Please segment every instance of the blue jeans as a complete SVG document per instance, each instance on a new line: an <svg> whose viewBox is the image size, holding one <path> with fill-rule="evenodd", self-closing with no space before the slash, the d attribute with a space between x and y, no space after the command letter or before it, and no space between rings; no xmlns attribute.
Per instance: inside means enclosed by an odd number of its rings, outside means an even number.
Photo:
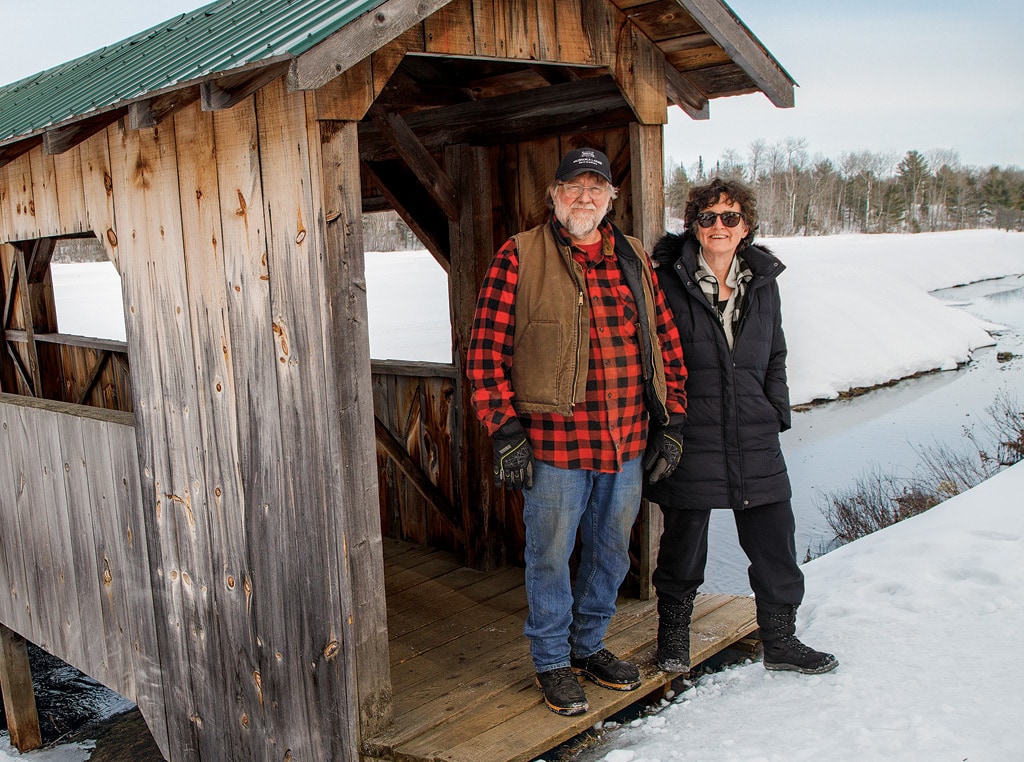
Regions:
<svg viewBox="0 0 1024 762"><path fill-rule="evenodd" d="M618 474L564 469L535 461L533 488L523 491L526 535L525 578L529 611L523 633L529 638L535 669L540 672L570 665L570 656L587 657L601 650L609 621L614 614L617 592L629 569L628 549L630 532L639 510L642 485L641 457L626 463ZM574 585L570 579L569 562L579 529L581 558Z"/></svg>

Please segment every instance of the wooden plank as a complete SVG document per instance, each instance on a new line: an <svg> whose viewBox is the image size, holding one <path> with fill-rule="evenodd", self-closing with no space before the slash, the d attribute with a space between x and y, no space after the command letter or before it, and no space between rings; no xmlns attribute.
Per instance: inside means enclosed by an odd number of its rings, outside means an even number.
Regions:
<svg viewBox="0 0 1024 762"><path fill-rule="evenodd" d="M81 157L82 180L88 228L92 230L103 245L107 255L121 273L117 248L118 240L115 228L114 201L108 142L108 131L98 133L80 145L79 150Z"/></svg>
<svg viewBox="0 0 1024 762"><path fill-rule="evenodd" d="M555 5L557 40L556 48L559 62L571 64L593 65L600 62L596 57L590 40L584 29L584 8L593 4L584 0L560 0Z"/></svg>
<svg viewBox="0 0 1024 762"><path fill-rule="evenodd" d="M517 185L516 191L519 201L519 230L527 230L544 221L549 215L547 204L550 186L554 183L554 173L562 156L569 149L563 149L557 137L553 137L520 144L518 148L516 181Z"/></svg>
<svg viewBox="0 0 1024 762"><path fill-rule="evenodd" d="M70 562L75 574L77 594L73 609L75 626L82 634L82 652L78 660L64 659L128 698L135 695L128 649L121 644L117 628L110 622L105 622L101 591L110 592L110 565L97 558L93 520L115 515L115 506L107 493L112 487L109 450L106 440L98 441L93 436L86 440L84 430L105 432L102 426L88 426L91 420L69 415L58 415L55 421L63 465L67 525L70 532ZM115 639L113 649L109 644L110 639Z"/></svg>
<svg viewBox="0 0 1024 762"><path fill-rule="evenodd" d="M111 499L116 508L109 513L100 515L94 529L99 528L101 535L94 534L97 544L97 556L104 559L104 582L108 581L110 593L105 599L104 620L116 623L116 632L112 633L122 649L126 648L131 673L128 679L128 696L138 705L164 757L170 758L167 697L157 631L155 592L147 534L147 515L142 493L135 427L128 425L106 425L84 428L84 437L94 442L97 451L105 441L109 449L110 481L99 486L104 490L112 482ZM108 647L114 646L108 638Z"/></svg>
<svg viewBox="0 0 1024 762"><path fill-rule="evenodd" d="M593 52L593 59L595 64L614 68L621 53L620 35L623 31L624 18L612 4L607 2L588 2L582 4L582 27L590 48Z"/></svg>
<svg viewBox="0 0 1024 762"><path fill-rule="evenodd" d="M13 227L10 210L8 202L9 186L9 181L8 165L0 164L0 241L5 242L13 240L16 238L13 234Z"/></svg>
<svg viewBox="0 0 1024 762"><path fill-rule="evenodd" d="M474 0L453 0L423 20L423 32L426 52L453 55L474 55L476 50L473 17Z"/></svg>
<svg viewBox="0 0 1024 762"><path fill-rule="evenodd" d="M265 696L262 709L247 719L248 728L274 736L280 723L268 708L267 699L277 701L276 692L270 693L270 674L276 661L275 653L288 641L282 611L275 609L275 596L280 597L283 580L277 580L279 559L284 550L283 496L286 480L282 466L282 424L278 400L277 357L270 291L271 275L267 246L267 220L261 173L260 134L256 114L256 96L229 110L214 113L224 261L232 376L238 428L238 464L246 507L242 512L246 542L250 548L265 548L254 563L226 584L240 595L259 641L255 644L256 668L247 673L239 690Z"/></svg>
<svg viewBox="0 0 1024 762"><path fill-rule="evenodd" d="M499 48L499 36L496 27L496 2L500 3L504 0L472 0L472 17L474 37L474 52L477 57L495 57L500 55Z"/></svg>
<svg viewBox="0 0 1024 762"><path fill-rule="evenodd" d="M212 114L194 102L174 115L179 191L182 200L183 250L192 343L196 353L196 391L201 402L197 410L202 447L203 468L207 481L208 518L202 529L210 556L206 579L192 581L208 587L209 605L216 611L206 635L209 658L203 668L209 673L204 720L220 730L212 744L205 747L212 755L227 749L249 749L253 755L260 746L260 697L254 681L236 677L252 675L258 666L255 652L258 635L248 614L245 592L239 581L249 576L248 552L245 542L245 519L246 499L239 470L239 442L233 369L233 339L230 329L224 264L221 242L224 238L217 168L218 158ZM232 687L226 696L223 688Z"/></svg>
<svg viewBox="0 0 1024 762"><path fill-rule="evenodd" d="M28 154L31 166L33 195L32 199L33 213L36 219L36 225L39 237L59 235L61 231L59 206L56 183L56 173L53 156L46 155L43 151L36 150Z"/></svg>
<svg viewBox="0 0 1024 762"><path fill-rule="evenodd" d="M360 121L367 112L375 98L373 73L370 56L357 63L315 91L316 111L317 119L344 120Z"/></svg>
<svg viewBox="0 0 1024 762"><path fill-rule="evenodd" d="M464 567L452 556L446 553L437 553L432 555L423 563L397 572L393 572L386 575L385 586L390 611L390 605L393 597L411 588L433 580L437 577Z"/></svg>
<svg viewBox="0 0 1024 762"><path fill-rule="evenodd" d="M371 360L371 370L374 375L410 376L428 378L456 379L457 375L455 367L449 363L397 360Z"/></svg>
<svg viewBox="0 0 1024 762"><path fill-rule="evenodd" d="M62 455L58 416L26 408L26 412L31 421L34 443L27 441L26 452L31 456L34 452L38 489L29 496L40 527L46 533L39 550L45 554L46 565L37 572L45 579L52 604L37 609L38 613L50 621L54 639L52 652L74 666L88 664L84 641L92 634L80 626L78 569L75 563L72 532L69 520L68 496L64 479L65 467Z"/></svg>
<svg viewBox="0 0 1024 762"><path fill-rule="evenodd" d="M795 104L793 83L788 76L725 4L715 0L677 0L727 53L734 62L747 74L775 106L782 108L791 108Z"/></svg>
<svg viewBox="0 0 1024 762"><path fill-rule="evenodd" d="M40 747L42 743L25 638L0 623L0 681L8 731L12 745L22 754Z"/></svg>
<svg viewBox="0 0 1024 762"><path fill-rule="evenodd" d="M54 165L59 213L59 233L64 234L82 233L89 230L84 194L80 151L76 148L52 158Z"/></svg>
<svg viewBox="0 0 1024 762"><path fill-rule="evenodd" d="M148 130L118 130L110 147L112 190L119 201L116 211L117 226L125 232L118 244L135 396L148 404L137 406L137 437L142 499L147 516L146 535L153 570L158 643L165 689L170 755L184 755L201 746L200 723L212 700L204 670L212 612L209 606L209 550L205 526L208 520L209 498L199 447L189 444L202 442L196 412L199 408L183 254L182 226L173 122Z"/></svg>
<svg viewBox="0 0 1024 762"><path fill-rule="evenodd" d="M537 10L538 35L537 42L537 56L540 61L559 61L558 36L558 29L556 21L556 9L557 3L550 3L537 0L536 4Z"/></svg>
<svg viewBox="0 0 1024 762"><path fill-rule="evenodd" d="M470 606L474 601L467 589L478 583L482 584L496 577L503 578L507 590L522 583L522 571L510 566L494 574L489 574L457 564L451 570L421 581L398 592L388 592L389 638L396 638L402 633L396 630L394 624L397 616L407 614L414 628L421 626L445 615Z"/></svg>
<svg viewBox="0 0 1024 762"><path fill-rule="evenodd" d="M32 608L33 598L30 588L30 578L27 574L24 555L25 550L19 523L20 513L16 509L21 480L13 459L15 451L23 445L19 435L21 428L21 412L16 405L0 404L0 429L8 445L0 449L0 489L5 509L0 511L0 560L3 564L0 575L3 586L0 590L0 621L19 632L33 632ZM4 395L5 400L12 395Z"/></svg>
<svg viewBox="0 0 1024 762"><path fill-rule="evenodd" d="M35 218L30 154L23 154L6 165L7 179L7 228L8 240L30 240L40 237L39 231Z"/></svg>
<svg viewBox="0 0 1024 762"><path fill-rule="evenodd" d="M500 14L502 22L501 27L504 31L504 40L499 40L499 45L505 45L502 55L517 59L538 60L540 47L537 0L503 0L496 9Z"/></svg>
<svg viewBox="0 0 1024 762"><path fill-rule="evenodd" d="M290 90L303 89L316 89L384 45L447 4L451 0L422 0L415 4L397 0L386 0L380 6L349 23L322 42L295 58L288 73L288 86Z"/></svg>
<svg viewBox="0 0 1024 762"><path fill-rule="evenodd" d="M46 432L37 429L40 420L33 409L11 407L7 409L10 438L19 445L10 449L11 485L18 485L8 509L14 511L16 530L11 536L16 538L22 556L24 573L22 600L28 614L28 625L19 632L45 650L55 653L60 651L62 635L58 619L51 614L58 611L61 601L54 571L56 564L50 553L46 511L40 508L47 493L46 478L39 463L39 454L36 447L37 438L46 437Z"/></svg>

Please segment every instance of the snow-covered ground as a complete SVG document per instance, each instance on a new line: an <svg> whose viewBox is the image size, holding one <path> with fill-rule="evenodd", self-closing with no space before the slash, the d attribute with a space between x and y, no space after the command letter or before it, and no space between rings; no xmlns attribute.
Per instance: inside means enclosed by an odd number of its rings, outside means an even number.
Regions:
<svg viewBox="0 0 1024 762"><path fill-rule="evenodd" d="M815 760L897 760L994 762L1024 759L1024 667L1015 647L1024 621L1024 471L1024 462L929 511L854 542L804 565L809 591L798 617L798 635L810 645L836 653L841 666L821 677L767 671L758 663L749 663L704 677L660 713L608 734L606 745L582 759L621 762Z"/></svg>
<svg viewBox="0 0 1024 762"><path fill-rule="evenodd" d="M820 760L939 760L980 762L1024 759L1024 668L1014 646L1024 624L1024 472L1023 463L928 512L836 550L805 565L808 593L798 620L798 634L811 645L833 651L841 661L837 671L820 677L768 672L754 662L703 678L659 713L607 733L607 742L585 759L618 762ZM928 290L1024 271L1024 235L986 230L910 236L846 236L766 241L789 268L781 278L793 403L832 397L852 386L866 386L938 367L954 367L978 347L992 343L983 322L928 295ZM376 357L447 361L450 353L443 273L425 253L369 254L367 269L372 354ZM72 762L89 759L87 747L69 746L18 756L0 735L0 761L18 759ZM58 310L62 332L75 333L81 316ZM62 272L55 266L55 287L74 287Z"/></svg>

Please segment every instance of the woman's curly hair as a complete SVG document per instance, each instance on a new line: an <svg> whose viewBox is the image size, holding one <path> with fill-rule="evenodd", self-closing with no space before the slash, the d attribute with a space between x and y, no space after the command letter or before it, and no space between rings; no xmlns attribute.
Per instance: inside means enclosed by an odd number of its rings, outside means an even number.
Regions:
<svg viewBox="0 0 1024 762"><path fill-rule="evenodd" d="M691 187L684 209L684 224L687 231L695 228L697 215L703 210L715 205L724 196L727 201L738 203L744 220L750 230L742 240L738 249L743 249L751 244L759 224L754 193L747 185L737 180L726 180L716 177L706 184Z"/></svg>

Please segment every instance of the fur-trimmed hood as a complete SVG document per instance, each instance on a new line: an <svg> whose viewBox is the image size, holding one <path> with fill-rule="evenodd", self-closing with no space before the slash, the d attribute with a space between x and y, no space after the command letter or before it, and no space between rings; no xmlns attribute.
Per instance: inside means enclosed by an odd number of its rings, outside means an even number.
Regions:
<svg viewBox="0 0 1024 762"><path fill-rule="evenodd" d="M695 234L688 230L681 233L666 233L654 246L651 256L655 268L673 267L680 257L686 256L683 262L684 268L691 276L696 269L700 245ZM755 276L775 277L785 269L785 265L776 257L769 248L759 244L752 244L738 250Z"/></svg>

